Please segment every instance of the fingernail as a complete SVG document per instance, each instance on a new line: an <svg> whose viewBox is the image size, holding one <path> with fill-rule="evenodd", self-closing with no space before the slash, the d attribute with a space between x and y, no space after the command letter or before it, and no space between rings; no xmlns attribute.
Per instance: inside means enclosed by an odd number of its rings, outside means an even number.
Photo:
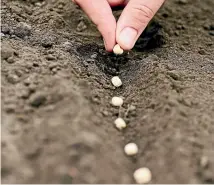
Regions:
<svg viewBox="0 0 214 185"><path fill-rule="evenodd" d="M134 46L136 37L137 35L137 30L136 30L133 28L129 27L125 27L121 32L119 36L119 39L122 46L126 46L128 48L132 48Z"/></svg>

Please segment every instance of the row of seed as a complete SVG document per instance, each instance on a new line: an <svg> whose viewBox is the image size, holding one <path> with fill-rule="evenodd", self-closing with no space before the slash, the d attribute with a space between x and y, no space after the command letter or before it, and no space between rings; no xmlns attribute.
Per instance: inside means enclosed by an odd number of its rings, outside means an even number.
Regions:
<svg viewBox="0 0 214 185"><path fill-rule="evenodd" d="M148 183L151 179L152 177L151 172L148 168L144 167L136 170L135 171L133 175L136 182L140 184ZM124 150L126 154L126 155L131 156L136 155L138 152L138 146L134 143L127 143L129 144L125 145ZM123 118L119 117L114 121L115 126L120 130L124 129L127 126L126 123ZM113 97L111 101L112 105L115 106L121 107L123 103L123 99L120 97ZM120 78L118 76L114 76L111 80L112 84L116 87L118 87L122 86L122 82ZM117 55L121 55L123 52L123 48L122 50L118 44L114 46L113 52Z"/></svg>

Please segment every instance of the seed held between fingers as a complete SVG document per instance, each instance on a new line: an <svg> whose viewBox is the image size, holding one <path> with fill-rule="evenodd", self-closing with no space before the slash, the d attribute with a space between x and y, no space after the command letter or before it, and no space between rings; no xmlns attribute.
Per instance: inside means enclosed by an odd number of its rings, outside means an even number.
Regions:
<svg viewBox="0 0 214 185"><path fill-rule="evenodd" d="M118 55L122 55L123 54L123 50L120 46L119 44L116 44L113 49L114 54Z"/></svg>
<svg viewBox="0 0 214 185"><path fill-rule="evenodd" d="M144 167L142 168L140 168L135 171L133 175L135 180L138 184L142 184L150 182L152 178L152 176L151 172L148 168Z"/></svg>

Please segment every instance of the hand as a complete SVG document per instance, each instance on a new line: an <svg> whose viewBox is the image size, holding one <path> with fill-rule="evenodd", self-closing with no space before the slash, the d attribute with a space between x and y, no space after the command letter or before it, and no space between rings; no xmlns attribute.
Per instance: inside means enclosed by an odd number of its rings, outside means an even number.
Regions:
<svg viewBox="0 0 214 185"><path fill-rule="evenodd" d="M133 48L136 41L146 27L149 22L161 6L165 0L73 0L82 8L92 21L96 24L98 29L102 35L104 40L105 47L107 51L111 51L117 42L124 50L129 50ZM125 7L117 23L112 13L111 7L119 5L123 6Z"/></svg>

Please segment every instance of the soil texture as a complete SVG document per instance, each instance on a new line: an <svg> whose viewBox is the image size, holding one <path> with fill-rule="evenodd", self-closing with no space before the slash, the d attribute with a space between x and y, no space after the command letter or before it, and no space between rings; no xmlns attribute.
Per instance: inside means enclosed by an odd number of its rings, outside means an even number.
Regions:
<svg viewBox="0 0 214 185"><path fill-rule="evenodd" d="M105 51L102 39L96 28L81 10L69 0L2 0L1 13L2 18L1 31L1 90L2 122L1 129L2 165L1 169L2 183L135 183L132 172L141 167L148 167L152 173L152 183L214 183L214 10L214 0L169 0L164 4L136 44L133 50L119 57ZM139 148L139 153L133 157L127 157L124 153L124 146L129 142L135 142ZM114 120L119 116L123 117L129 125L122 131L118 131L114 125ZM112 96L123 96L124 104L120 109L113 107L110 103ZM110 80L113 75L119 75L123 83L122 87L114 88ZM116 18L120 14L120 10L115 12Z"/></svg>

